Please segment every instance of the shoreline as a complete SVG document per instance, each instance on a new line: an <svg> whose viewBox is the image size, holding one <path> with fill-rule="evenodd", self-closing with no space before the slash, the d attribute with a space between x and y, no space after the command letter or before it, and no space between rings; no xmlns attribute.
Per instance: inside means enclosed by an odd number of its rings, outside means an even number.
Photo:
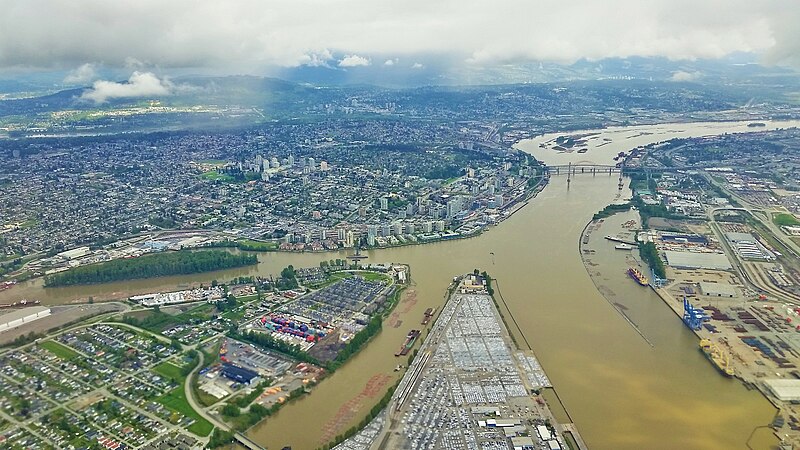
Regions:
<svg viewBox="0 0 800 450"><path fill-rule="evenodd" d="M606 294L600 287L595 278L589 270L589 265L585 255L583 247L588 244L583 240L588 237L586 233L590 226L601 224L604 219L592 219L586 224L581 233L578 243L578 248L580 256L587 274L590 278L597 291L609 304L639 335L650 347L654 347L654 345L646 336L634 321L627 315L623 309L618 307L615 303L611 301Z"/></svg>
<svg viewBox="0 0 800 450"><path fill-rule="evenodd" d="M526 206L542 192L549 184L549 176L540 176L537 184L528 190L524 196L510 204L504 209L505 215L497 222L478 229L476 232L426 240L419 240L396 245L363 247L359 250L366 251L382 250L438 243L450 241L475 238L500 225ZM342 247L334 249L320 249L284 250L279 248L259 250L245 250L238 247L235 241L229 241L232 245L203 245L186 249L193 250L233 249L242 252L256 255L273 253L296 254L317 254L352 251L355 247ZM93 283L70 285L45 286L44 281L46 275L36 276L28 278L23 282L42 282L42 289L74 288L109 285L118 282L153 280L175 276L196 275L194 274L172 274L163 276ZM159 233L174 234L225 234L225 231L196 229L176 229L174 230L163 230ZM196 273L199 274L210 273L222 270L247 268L253 265L244 265L241 266ZM100 302L119 300L119 296L93 300ZM69 304L87 303L84 301L74 301ZM76 268L89 266L90 264L76 266ZM117 259L102 261L106 263ZM202 284L202 281L190 284ZM7 275L4 279L14 277ZM156 252L146 254L160 254ZM258 265L258 260L254 265Z"/></svg>
<svg viewBox="0 0 800 450"><path fill-rule="evenodd" d="M590 262L583 251L584 244L583 239L588 228L604 219L596 220L592 219L586 224L579 240L579 248L585 269L597 291L631 326L650 346L654 347L653 343L645 336L641 330L607 294L606 290L602 289L596 278L597 276L590 271ZM648 284L647 288L657 295L660 300L674 313L680 321L680 326L690 331L696 339L696 344L702 339L710 339L712 335L703 328L696 330L688 328L683 322L683 304L678 299L671 295L665 287L658 288ZM747 389L756 391L775 408L776 417L790 412L787 407L767 392L765 387L755 379L749 379L742 370L735 370L734 378ZM782 435L770 423L754 426L754 432L760 428L767 427L774 436L780 440ZM731 358L733 361L733 350L727 349L731 354ZM641 261L634 257L637 261Z"/></svg>

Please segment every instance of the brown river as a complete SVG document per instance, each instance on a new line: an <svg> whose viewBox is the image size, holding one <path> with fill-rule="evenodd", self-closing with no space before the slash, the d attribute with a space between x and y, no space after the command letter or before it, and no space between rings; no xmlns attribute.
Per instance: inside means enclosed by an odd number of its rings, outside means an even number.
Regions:
<svg viewBox="0 0 800 450"><path fill-rule="evenodd" d="M392 370L401 361L393 356L410 328L418 328L424 309L443 304L445 290L453 276L480 268L497 277L502 295L525 337L541 361L565 407L591 449L770 449L777 441L766 428L776 411L761 394L746 389L740 382L721 377L697 349L697 339L651 289L641 289L624 276L625 260L612 256L613 250L598 250L591 270L610 278L616 302L625 305L639 332L599 293L582 262L578 247L582 230L593 214L618 197L617 176L584 174L573 177L568 190L565 177L556 176L536 198L503 223L476 238L367 252L371 262L403 262L411 265L415 298L402 301L397 308L398 328L388 324L367 348L315 388L314 393L284 407L277 415L255 427L247 434L272 450L291 444L295 450L314 449L359 421L400 374ZM39 299L46 304L59 304L92 297L96 300L175 288L189 284L250 274L276 274L289 263L297 267L318 265L319 260L344 257L344 253L309 254L264 253L257 266L207 274L118 283L99 286L43 289L37 280L0 293L0 303L21 298ZM617 152L670 138L765 130L746 127L746 123L697 123L601 129L586 153L558 153L538 146L558 135L544 135L517 145L550 165L590 161L609 165ZM767 123L767 128L798 126L800 122Z"/></svg>

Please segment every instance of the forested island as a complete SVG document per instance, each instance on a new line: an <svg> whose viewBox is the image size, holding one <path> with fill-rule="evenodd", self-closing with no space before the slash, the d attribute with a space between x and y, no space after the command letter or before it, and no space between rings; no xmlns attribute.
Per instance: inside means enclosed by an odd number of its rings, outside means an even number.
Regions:
<svg viewBox="0 0 800 450"><path fill-rule="evenodd" d="M100 283L175 275L191 274L238 267L255 264L259 261L255 255L245 254L235 254L220 250L200 251L181 250L181 251L152 254L134 258L118 259L106 262L77 267L66 271L46 276L45 281L45 287L52 287Z"/></svg>

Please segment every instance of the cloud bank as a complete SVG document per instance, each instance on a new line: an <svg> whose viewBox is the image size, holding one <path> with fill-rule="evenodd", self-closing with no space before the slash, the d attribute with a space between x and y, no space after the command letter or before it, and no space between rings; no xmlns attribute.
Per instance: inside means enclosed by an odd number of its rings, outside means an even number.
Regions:
<svg viewBox="0 0 800 450"><path fill-rule="evenodd" d="M348 55L343 58L338 64L339 67L347 68L348 67L368 66L371 64L370 60L364 57L356 55Z"/></svg>
<svg viewBox="0 0 800 450"><path fill-rule="evenodd" d="M75 85L84 85L97 78L95 65L91 63L87 63L80 66L74 70L69 72L64 79L64 84Z"/></svg>
<svg viewBox="0 0 800 450"><path fill-rule="evenodd" d="M670 76L670 81L679 82L686 82L695 81L699 79L702 75L698 72L689 72L680 70L673 72L671 78Z"/></svg>
<svg viewBox="0 0 800 450"><path fill-rule="evenodd" d="M296 0L289 2L274 0L141 0L124 2L103 0L0 0L0 68L73 67L93 61L108 67L130 67L130 60L162 68L224 68L235 71L273 66L323 65L336 60L332 55L356 55L369 60L407 59L428 55L481 66L530 61L573 62L581 58L594 59L636 56L659 56L674 59L718 58L733 52L760 52L769 63L800 62L800 3L796 0L615 0L604 2L593 0L437 0L409 0L402 2L377 2L373 0Z"/></svg>
<svg viewBox="0 0 800 450"><path fill-rule="evenodd" d="M98 103L103 103L111 99L122 98L155 97L167 96L172 94L175 88L173 84L165 79L160 79L154 74L150 72L137 72L132 74L127 82L121 83L111 81L99 80L93 83L92 88L88 89L81 95L81 99L88 100Z"/></svg>

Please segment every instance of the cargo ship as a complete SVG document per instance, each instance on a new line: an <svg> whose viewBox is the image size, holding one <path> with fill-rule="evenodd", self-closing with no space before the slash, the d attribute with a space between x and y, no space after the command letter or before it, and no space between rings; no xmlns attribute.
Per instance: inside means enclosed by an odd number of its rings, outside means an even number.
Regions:
<svg viewBox="0 0 800 450"><path fill-rule="evenodd" d="M718 346L708 339L701 339L699 346L700 349L704 354L723 375L727 377L734 377L734 371L730 364L730 359L728 354L723 352Z"/></svg>
<svg viewBox="0 0 800 450"><path fill-rule="evenodd" d="M648 279L636 268L630 267L627 272L629 276L642 286L648 286Z"/></svg>
<svg viewBox="0 0 800 450"><path fill-rule="evenodd" d="M424 316L422 321L421 324L423 325L427 325L433 317L436 312L437 308L427 308L425 312L424 311Z"/></svg>
<svg viewBox="0 0 800 450"><path fill-rule="evenodd" d="M420 334L420 330L411 330L408 334L405 341L401 347L395 355L396 356L403 356L407 355L413 346Z"/></svg>

